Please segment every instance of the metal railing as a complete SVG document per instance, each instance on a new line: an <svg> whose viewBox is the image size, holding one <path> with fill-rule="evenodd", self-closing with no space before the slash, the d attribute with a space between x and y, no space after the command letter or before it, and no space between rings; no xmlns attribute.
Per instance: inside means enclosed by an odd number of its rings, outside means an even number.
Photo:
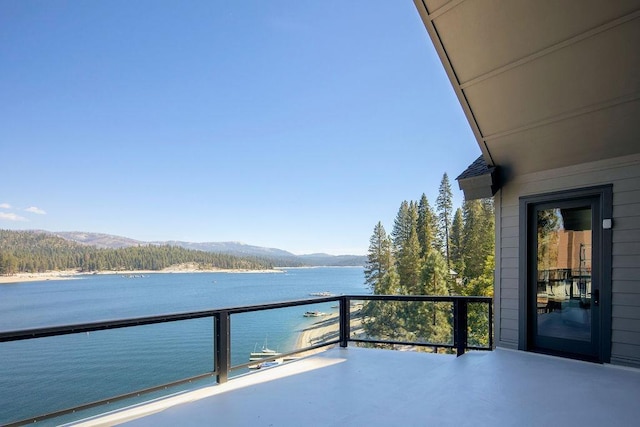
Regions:
<svg viewBox="0 0 640 427"><path fill-rule="evenodd" d="M493 325L492 297L434 296L347 295L342 295L246 306L125 319L12 331L0 332L0 343L91 332L204 318L214 318L214 356L213 371L148 388L104 399L14 422L8 425L22 425L53 418L147 393L172 387L214 376L219 384L227 382L231 371L250 367L255 361L235 365L231 365L231 316L237 314L331 302L339 302L339 330L338 337L286 353L282 353L261 359L261 361L270 361L307 352L329 346L338 344L342 347L347 347L349 342L376 344L421 346L452 349L459 357L467 350L491 350L493 346ZM351 336L351 301L417 302L450 303L452 307L453 323L453 340L449 343L422 342L382 339L373 337L355 338ZM468 345L468 309L469 303L487 304L488 332L488 345L483 346Z"/></svg>
<svg viewBox="0 0 640 427"><path fill-rule="evenodd" d="M347 296L348 300L398 302L417 302L450 303L452 307L453 323L453 334L451 343L444 343L408 341L369 338L363 339L353 338L349 336L343 337L341 332L341 346L346 347L348 341L355 342L379 344L403 345L453 349L459 357L467 350L491 350L493 346L493 309L491 297L462 296L427 296L371 295L366 296ZM487 304L487 346L472 345L468 344L468 313L469 303ZM350 313L348 309L340 313L341 331L347 331L350 323Z"/></svg>

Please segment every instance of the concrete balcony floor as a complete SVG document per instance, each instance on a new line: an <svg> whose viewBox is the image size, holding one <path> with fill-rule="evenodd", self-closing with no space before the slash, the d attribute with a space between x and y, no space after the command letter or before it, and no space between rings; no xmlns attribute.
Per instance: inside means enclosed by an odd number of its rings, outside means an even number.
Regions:
<svg viewBox="0 0 640 427"><path fill-rule="evenodd" d="M501 349L491 352L471 352L457 359L453 356L348 347L332 349L291 363L240 377L223 384L188 392L123 410L103 417L87 420L83 425L169 426L210 425L233 426L387 426L397 424L405 426L449 425L564 426L637 426L640 419L640 370L601 365L536 354Z"/></svg>

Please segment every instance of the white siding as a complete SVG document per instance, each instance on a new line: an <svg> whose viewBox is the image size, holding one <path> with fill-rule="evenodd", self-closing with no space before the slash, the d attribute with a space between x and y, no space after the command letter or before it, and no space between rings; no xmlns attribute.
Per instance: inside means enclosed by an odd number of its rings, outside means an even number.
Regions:
<svg viewBox="0 0 640 427"><path fill-rule="evenodd" d="M500 315L496 322L496 342L498 346L514 348L518 345L518 327L519 293L518 284L519 234L519 197L607 184L613 184L612 274L612 363L640 365L640 154L518 176L509 181L496 195L496 223L499 228L496 236L499 244L496 250L496 313Z"/></svg>

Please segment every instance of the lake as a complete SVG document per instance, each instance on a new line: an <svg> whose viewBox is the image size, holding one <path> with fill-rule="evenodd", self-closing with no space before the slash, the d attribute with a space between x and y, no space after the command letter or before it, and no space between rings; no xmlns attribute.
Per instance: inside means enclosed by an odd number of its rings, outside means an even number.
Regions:
<svg viewBox="0 0 640 427"><path fill-rule="evenodd" d="M213 369L213 322L211 317L170 323L6 343L0 344L0 425L21 419L204 373ZM141 277L114 275L86 275L73 280L35 282L0 285L0 331L203 310L310 298L309 293L326 291L335 294L368 294L362 267L286 268L283 273L170 273L145 274ZM247 362L249 353L265 345L280 352L293 351L299 331L313 321L302 316L306 310L337 311L331 303L233 315L231 319L231 363L236 364ZM107 408L102 407L86 413L104 412ZM53 420L49 424L55 424L61 421Z"/></svg>

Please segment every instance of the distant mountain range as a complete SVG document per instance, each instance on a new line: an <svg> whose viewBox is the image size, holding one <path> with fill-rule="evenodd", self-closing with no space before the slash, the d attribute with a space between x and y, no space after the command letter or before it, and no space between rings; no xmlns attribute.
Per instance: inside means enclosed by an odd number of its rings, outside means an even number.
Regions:
<svg viewBox="0 0 640 427"><path fill-rule="evenodd" d="M256 246L246 244L238 242L203 242L199 243L179 241L158 241L146 242L124 237L100 233L84 232L53 232L42 230L36 231L52 234L67 240L86 245L94 246L100 248L123 248L142 245L168 245L209 252L221 253L239 256L253 256L272 260L276 265L285 267L308 266L363 266L366 262L366 256L354 255L333 255L322 253L299 255L280 249Z"/></svg>

